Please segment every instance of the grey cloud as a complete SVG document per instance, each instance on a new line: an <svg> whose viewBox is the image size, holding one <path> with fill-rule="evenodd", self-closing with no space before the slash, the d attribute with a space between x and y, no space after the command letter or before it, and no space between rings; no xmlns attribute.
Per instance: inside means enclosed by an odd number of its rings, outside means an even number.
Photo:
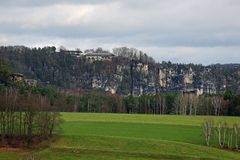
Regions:
<svg viewBox="0 0 240 160"><path fill-rule="evenodd" d="M99 38L106 39L107 37L110 41L118 43L127 42L131 44L146 46L189 46L194 47L207 46L240 46L240 32L225 32L227 33L222 32L218 33L212 32L208 32L172 33L157 31L146 32L137 29L133 30L118 30L113 27L106 27L102 26L97 29L94 27L88 26L90 27L84 26L61 26L49 27L51 28L45 27L32 29L16 28L15 26L1 25L1 31L10 36L16 34L20 35L29 34L36 36L36 37L41 36L46 36L64 38L74 38L72 39L83 38L90 39Z"/></svg>
<svg viewBox="0 0 240 160"><path fill-rule="evenodd" d="M232 48L240 46L240 22L237 16L240 15L240 0L203 0L199 1L187 0L111 0L71 0L67 1L61 0L44 0L40 1L34 0L21 0L15 1L11 0L9 1L0 1L0 43L9 44L20 42L22 37L30 37L23 43L30 45L49 43L66 45L72 47L78 44L82 44L86 46L102 45L108 47L124 45L135 47L146 48L152 55L156 52L162 52L161 48L174 48L172 49L165 49L164 52L179 52L174 60L184 61L179 54L186 55L178 48L187 47L184 52L190 52L204 55L203 51L216 55L221 50L218 48L222 48L225 53ZM233 60L240 60L240 53ZM207 61L198 56L194 56L203 61ZM214 60L213 56L208 59ZM158 48L158 51L151 48ZM227 59L220 56L221 59ZM231 49L231 52L235 51Z"/></svg>
<svg viewBox="0 0 240 160"><path fill-rule="evenodd" d="M46 6L60 4L99 4L106 3L114 1L115 0L1 0L0 2L0 6L8 6L8 7L12 6L29 7L33 7Z"/></svg>

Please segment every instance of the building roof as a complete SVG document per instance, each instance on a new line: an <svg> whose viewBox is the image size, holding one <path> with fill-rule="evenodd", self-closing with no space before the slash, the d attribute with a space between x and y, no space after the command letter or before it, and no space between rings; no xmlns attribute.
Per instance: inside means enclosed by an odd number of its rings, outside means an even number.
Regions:
<svg viewBox="0 0 240 160"><path fill-rule="evenodd" d="M106 56L116 56L114 54L110 53L88 53L84 55L87 56L103 56L101 57Z"/></svg>

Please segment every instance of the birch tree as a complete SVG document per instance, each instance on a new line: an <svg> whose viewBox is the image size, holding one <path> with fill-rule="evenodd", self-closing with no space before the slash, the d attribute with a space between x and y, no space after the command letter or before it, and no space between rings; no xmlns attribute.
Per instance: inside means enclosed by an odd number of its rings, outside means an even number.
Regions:
<svg viewBox="0 0 240 160"><path fill-rule="evenodd" d="M218 116L219 116L221 107L222 107L224 100L222 96L215 96L213 97L212 97L211 101L214 108L214 114Z"/></svg>
<svg viewBox="0 0 240 160"><path fill-rule="evenodd" d="M214 124L215 123L211 120L206 120L203 124L202 126L203 132L204 137L206 145L209 146L210 144L210 140L211 142L212 135Z"/></svg>

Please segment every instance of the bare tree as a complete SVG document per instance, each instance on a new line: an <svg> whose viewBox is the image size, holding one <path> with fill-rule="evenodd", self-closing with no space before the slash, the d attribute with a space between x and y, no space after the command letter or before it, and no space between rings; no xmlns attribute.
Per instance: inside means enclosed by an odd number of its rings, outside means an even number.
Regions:
<svg viewBox="0 0 240 160"><path fill-rule="evenodd" d="M34 137L43 138L47 138L53 134L57 126L60 121L59 120L60 115L50 104L47 97L37 94L32 94L30 90L25 94L19 94L17 90L13 88L7 88L6 86L5 90L0 92L0 138L1 136L0 142L0 146L4 146L8 144L16 146L22 143L17 141L18 137L24 138L24 142L29 148L31 145Z"/></svg>
<svg viewBox="0 0 240 160"><path fill-rule="evenodd" d="M239 148L238 144L239 130L238 126L235 122L235 124L233 124L234 138L235 142L235 149L238 150Z"/></svg>
<svg viewBox="0 0 240 160"><path fill-rule="evenodd" d="M206 145L209 146L210 144L211 139L212 137L212 133L214 125L214 124L213 120L206 120L203 124L202 126L203 132L204 137Z"/></svg>
<svg viewBox="0 0 240 160"><path fill-rule="evenodd" d="M216 127L216 130L218 139L218 143L220 148L224 148L226 140L227 130L228 127L226 122L223 123L219 122Z"/></svg>
<svg viewBox="0 0 240 160"><path fill-rule="evenodd" d="M155 99L156 103L156 107L158 111L159 114L165 114L166 106L166 97L163 95L157 94Z"/></svg>
<svg viewBox="0 0 240 160"><path fill-rule="evenodd" d="M189 115L196 115L197 114L197 110L199 103L199 97L198 96L194 94L190 94L189 96L188 94L188 98L189 110Z"/></svg>
<svg viewBox="0 0 240 160"><path fill-rule="evenodd" d="M185 115L187 115L188 97L187 96L183 94L179 94L175 99L174 106L175 106L175 110L176 114Z"/></svg>
<svg viewBox="0 0 240 160"><path fill-rule="evenodd" d="M228 145L227 145L229 149L232 149L233 136L233 132L234 132L233 128L230 128L229 126L228 131L228 136L227 134L228 140Z"/></svg>
<svg viewBox="0 0 240 160"><path fill-rule="evenodd" d="M193 101L193 105L194 115L197 115L199 104L199 96L194 96Z"/></svg>
<svg viewBox="0 0 240 160"><path fill-rule="evenodd" d="M219 116L220 112L220 110L222 107L224 100L222 96L215 96L213 97L212 97L211 101L214 108L214 114Z"/></svg>

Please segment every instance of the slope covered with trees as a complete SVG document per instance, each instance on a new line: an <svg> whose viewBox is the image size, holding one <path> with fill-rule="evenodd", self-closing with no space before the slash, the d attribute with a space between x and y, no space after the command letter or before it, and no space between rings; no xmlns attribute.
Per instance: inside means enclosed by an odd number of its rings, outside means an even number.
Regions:
<svg viewBox="0 0 240 160"><path fill-rule="evenodd" d="M123 113L173 114L188 115L240 115L240 104L238 96L240 68L238 64L205 66L189 64L173 64L169 62L155 63L153 59L142 52L135 49L123 48L117 48L113 50L114 55L111 60L91 59L87 58L87 55L95 56L102 53L106 54L107 52L100 48L93 50L87 50L84 55L80 50L74 51L70 51L63 49L56 53L56 47L35 48L31 49L26 47L18 46L13 47L0 47L0 54L1 58L18 72L22 73L25 77L34 79L38 81L38 86L50 86L59 88L57 97L50 89L39 92L44 95L49 92L48 99L52 105L55 96L55 103L60 111L81 112L100 112ZM6 78L15 72L1 65L1 82L7 84ZM88 54L90 52L95 54Z"/></svg>
<svg viewBox="0 0 240 160"><path fill-rule="evenodd" d="M63 49L56 53L56 47L33 48L29 48L21 46L11 46L7 47L0 47L0 58L4 59L8 64L15 68L17 72L23 73L25 77L36 79L40 83L67 89L76 89L74 88L88 89L95 88L104 90L121 95L133 95L154 94L160 92L171 92L169 91L179 92L185 90L198 90L206 94L217 93L223 93L228 90L234 93L240 92L240 64L218 65L214 65L206 66L190 64L174 64L170 62L155 63L153 59L142 52L135 49L130 49L125 47L112 49L115 56L112 57L111 61L99 60L89 61L85 55L90 52L91 53L99 54L107 52L100 48L95 50L86 50L84 54L81 50L71 51Z"/></svg>

